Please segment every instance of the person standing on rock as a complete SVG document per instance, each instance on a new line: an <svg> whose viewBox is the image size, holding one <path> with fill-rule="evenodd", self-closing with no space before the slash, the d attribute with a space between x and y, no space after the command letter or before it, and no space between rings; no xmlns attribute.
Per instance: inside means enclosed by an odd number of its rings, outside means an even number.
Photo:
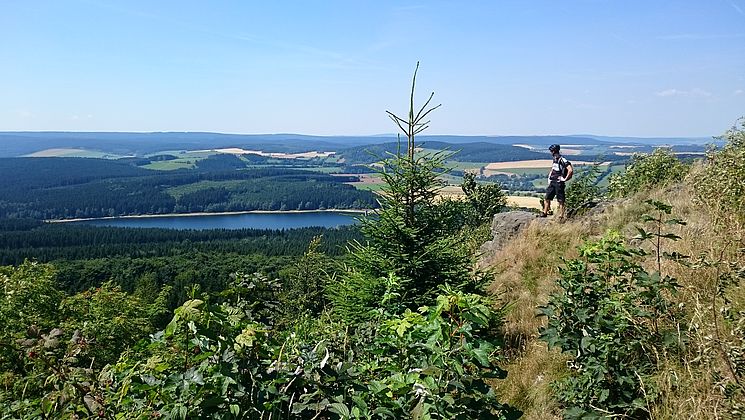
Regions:
<svg viewBox="0 0 745 420"><path fill-rule="evenodd" d="M559 219L563 220L565 213L565 185L568 180L572 178L573 172L572 164L560 154L560 145L556 144L549 145L549 151L552 153L553 161L551 169L548 175L548 185L544 199L544 207L540 217L546 217L550 211L551 201L556 197L559 208Z"/></svg>

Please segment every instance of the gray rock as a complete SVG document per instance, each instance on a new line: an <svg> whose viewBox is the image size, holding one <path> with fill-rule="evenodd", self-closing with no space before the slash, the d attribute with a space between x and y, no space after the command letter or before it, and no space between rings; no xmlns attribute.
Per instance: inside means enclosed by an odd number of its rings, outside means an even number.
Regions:
<svg viewBox="0 0 745 420"><path fill-rule="evenodd" d="M482 261L490 258L505 245L508 241L516 236L519 232L528 227L530 223L546 223L550 219L544 218L538 218L536 213L524 211L510 211L496 214L493 219L491 228L492 240L486 242L480 247L481 259Z"/></svg>

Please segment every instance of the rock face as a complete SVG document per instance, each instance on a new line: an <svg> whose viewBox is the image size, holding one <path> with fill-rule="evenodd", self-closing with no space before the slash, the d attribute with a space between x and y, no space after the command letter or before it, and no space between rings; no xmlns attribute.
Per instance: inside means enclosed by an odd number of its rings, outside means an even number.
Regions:
<svg viewBox="0 0 745 420"><path fill-rule="evenodd" d="M491 228L492 240L484 243L480 249L482 261L490 258L510 240L531 223L545 223L549 220L546 218L537 218L535 213L524 211L509 211L511 212L500 213L496 214L493 219Z"/></svg>

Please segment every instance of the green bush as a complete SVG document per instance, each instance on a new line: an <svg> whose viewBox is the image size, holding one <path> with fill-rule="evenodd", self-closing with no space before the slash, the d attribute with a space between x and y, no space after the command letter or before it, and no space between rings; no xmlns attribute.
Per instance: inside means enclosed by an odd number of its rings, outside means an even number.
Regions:
<svg viewBox="0 0 745 420"><path fill-rule="evenodd" d="M573 182L566 185L566 194L565 203L569 216L579 215L586 211L588 206L599 199L601 195L601 191L598 183L602 175L599 162L592 165L588 169L581 172L575 176Z"/></svg>
<svg viewBox="0 0 745 420"><path fill-rule="evenodd" d="M147 334L155 330L154 321L164 312L168 288L164 289L153 303L149 304L109 283L73 296L66 296L57 289L53 279L54 271L52 266L26 262L17 268L0 267L0 374L3 382L0 388L0 418L73 418L98 415L103 408L97 374L104 365L117 361L123 352Z"/></svg>
<svg viewBox="0 0 745 420"><path fill-rule="evenodd" d="M745 119L741 119L738 126L733 127L720 138L728 143L720 150L713 149L708 152L704 167L700 173L696 173L692 181L696 192L696 197L698 201L703 203L720 215L730 216L740 222L745 222Z"/></svg>
<svg viewBox="0 0 745 420"><path fill-rule="evenodd" d="M654 401L654 393L645 379L656 372L659 355L679 350L679 342L676 326L676 310L668 298L677 288L676 280L657 272L649 273L642 269L640 258L648 253L640 249L628 248L619 234L611 233L597 242L590 242L580 247L580 258L567 262L557 282L562 291L551 296L547 305L541 309L541 314L547 318L547 325L541 329L541 339L572 357L570 365L571 374L555 384L557 398L565 405L567 418L601 418L609 415L636 418L648 418L648 405ZM656 238L656 234L646 234Z"/></svg>
<svg viewBox="0 0 745 420"><path fill-rule="evenodd" d="M405 418L432 419L518 418L519 412L499 402L489 382L507 375L499 366L499 343L494 332L502 315L487 298L443 289L432 306L396 315L381 313L378 318L349 329L324 317L315 321L299 322L294 331L273 331L263 323L252 321L250 295L236 294L233 301L217 305L202 299L190 300L176 310L173 320L164 331L155 335L139 354L126 354L119 363L104 370L100 377L100 409L107 413L132 418L165 416L169 418L287 418L392 419Z"/></svg>
<svg viewBox="0 0 745 420"><path fill-rule="evenodd" d="M627 165L624 173L616 173L611 175L609 180L608 193L610 197L625 197L637 192L649 189L658 186L663 186L672 182L684 180L691 166L678 160L670 149L659 148L650 154L634 154Z"/></svg>

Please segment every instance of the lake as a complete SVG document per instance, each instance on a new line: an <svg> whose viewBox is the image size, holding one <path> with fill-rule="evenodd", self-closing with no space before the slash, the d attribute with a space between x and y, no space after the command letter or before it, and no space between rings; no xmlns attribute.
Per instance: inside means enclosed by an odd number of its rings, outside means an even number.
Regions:
<svg viewBox="0 0 745 420"><path fill-rule="evenodd" d="M207 229L287 229L320 226L330 228L355 224L360 213L332 212L320 212L274 213L252 213L234 214L167 216L140 217L134 218L117 218L79 221L75 223L99 226L145 228L190 229L202 230Z"/></svg>

